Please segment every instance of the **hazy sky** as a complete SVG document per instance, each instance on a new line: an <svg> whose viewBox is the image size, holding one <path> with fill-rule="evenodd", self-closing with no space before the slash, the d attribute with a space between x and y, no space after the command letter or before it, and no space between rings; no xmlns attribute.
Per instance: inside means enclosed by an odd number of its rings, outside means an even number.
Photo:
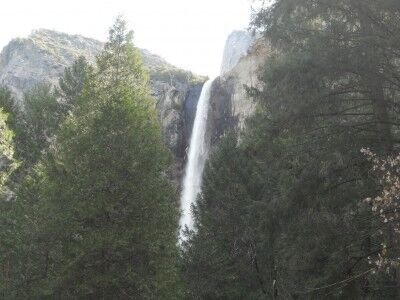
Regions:
<svg viewBox="0 0 400 300"><path fill-rule="evenodd" d="M135 31L135 44L162 56L174 65L190 70L203 75L215 75L219 70L225 39L233 29L247 28L251 7L251 0L89 0L2 0L0 15L0 50L4 47L10 39L17 37L25 37L34 29L43 28L55 30L73 34L79 34L105 41L107 37L108 29L118 14L122 14L128 22L128 26Z"/></svg>

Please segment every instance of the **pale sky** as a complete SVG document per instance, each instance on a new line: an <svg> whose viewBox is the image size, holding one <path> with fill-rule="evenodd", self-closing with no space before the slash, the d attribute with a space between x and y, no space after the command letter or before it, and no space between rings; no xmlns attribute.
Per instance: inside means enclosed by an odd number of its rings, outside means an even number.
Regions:
<svg viewBox="0 0 400 300"><path fill-rule="evenodd" d="M218 75L225 41L229 33L235 29L242 29L248 26L252 0L84 0L2 0L0 14L0 50L14 37L25 37L30 34L32 30L42 28L51 29L72 34L77 34L105 41L110 27L118 14L122 14L128 22L128 27L135 32L134 42L138 47L145 48L156 54L160 55L174 65L202 75Z"/></svg>

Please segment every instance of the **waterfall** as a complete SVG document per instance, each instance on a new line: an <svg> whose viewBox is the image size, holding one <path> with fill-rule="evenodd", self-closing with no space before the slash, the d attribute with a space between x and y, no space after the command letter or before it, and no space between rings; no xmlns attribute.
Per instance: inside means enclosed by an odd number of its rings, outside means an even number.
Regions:
<svg viewBox="0 0 400 300"><path fill-rule="evenodd" d="M182 232L186 226L190 229L193 229L193 218L191 208L201 190L202 177L205 164L208 154L208 145L206 142L206 129L211 88L213 80L209 79L203 86L202 91L197 106L190 142L188 159L183 182L183 189L181 197L181 210L182 214L180 219L181 237L182 238Z"/></svg>

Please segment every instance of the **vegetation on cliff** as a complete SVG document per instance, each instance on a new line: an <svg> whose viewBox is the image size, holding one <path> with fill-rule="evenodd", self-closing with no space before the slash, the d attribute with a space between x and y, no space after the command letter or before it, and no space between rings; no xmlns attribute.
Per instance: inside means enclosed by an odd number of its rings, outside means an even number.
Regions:
<svg viewBox="0 0 400 300"><path fill-rule="evenodd" d="M339 1L277 0L272 6L261 9L253 18L253 27L261 32L270 42L275 54L268 59L261 77L263 89L248 91L258 102L257 114L248 121L239 143L227 138L210 160L205 174L203 192L196 210L197 233L192 233L184 253L184 272L189 288L189 299L393 299L399 297L399 245L396 230L398 197L395 170L387 181L386 173L373 176L370 163L360 150L367 147L379 157L395 154L399 149L399 105L400 69L399 60L400 8L397 1L343 0ZM371 197L370 203L363 200ZM396 160L389 159L387 165Z"/></svg>
<svg viewBox="0 0 400 300"><path fill-rule="evenodd" d="M225 134L218 147L214 149L205 170L202 192L194 209L195 230L187 233L187 239L178 246L178 197L176 189L166 178L171 155L165 148L156 117L155 105L149 95L149 81L156 80L176 84L194 82L203 79L164 63L143 65L140 51L132 44L132 33L127 31L123 20L118 19L111 28L108 41L92 66L82 57L66 69L56 88L48 84L39 84L24 95L23 107L16 105L8 88L0 88L0 297L4 299L396 299L400 297L400 214L399 210L400 174L400 109L400 6L397 0L277 0L271 5L260 9L253 15L252 28L260 33L271 47L260 75L261 89L248 88L248 93L257 103L256 113L247 120L245 128ZM44 47L54 40L50 37L34 41ZM55 45L46 52L58 51ZM152 62L164 60L154 56Z"/></svg>

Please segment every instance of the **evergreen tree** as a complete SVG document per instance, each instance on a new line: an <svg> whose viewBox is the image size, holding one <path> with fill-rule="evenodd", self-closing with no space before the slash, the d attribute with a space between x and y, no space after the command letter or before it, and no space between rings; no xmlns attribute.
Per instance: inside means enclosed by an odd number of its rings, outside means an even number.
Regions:
<svg viewBox="0 0 400 300"><path fill-rule="evenodd" d="M224 140L208 162L205 170L203 190L202 194L199 198L194 212L196 228L195 232L188 233L188 240L184 243L183 260L183 272L188 288L187 299L259 299L264 293L260 287L260 282L257 258L254 247L255 240L254 231L251 226L252 214L251 206L254 205L254 201L262 196L262 180L257 172L257 167L247 159L247 155L237 144L237 138L236 134L230 134Z"/></svg>
<svg viewBox="0 0 400 300"><path fill-rule="evenodd" d="M21 153L20 155L23 159L25 163L31 166L39 160L42 154L46 151L55 135L62 119L61 116L61 107L57 100L51 85L47 83L41 83L25 94L24 101L24 106L22 110L22 120L18 120L23 124L23 127L20 131L18 143Z"/></svg>
<svg viewBox="0 0 400 300"><path fill-rule="evenodd" d="M157 122L153 100L148 96L147 75L143 69L139 52L131 43L132 34L126 32L124 20L118 19L110 31L110 37L98 59L98 69L88 73L72 114L64 122L51 149L17 193L20 210L29 217L15 226L32 246L26 245L21 256L25 258L23 285L25 289L16 292L17 298L38 299L48 298L65 299L179 299L181 289L177 269L177 250L178 205L176 192L164 175L169 161L169 155L163 144Z"/></svg>
<svg viewBox="0 0 400 300"><path fill-rule="evenodd" d="M368 147L381 154L389 154L398 149L398 92L400 71L398 61L400 23L398 19L400 8L396 1L369 1L347 0L336 1L278 0L270 7L261 9L254 18L253 26L264 34L274 50L263 69L260 79L264 85L262 89L248 91L258 102L258 112L248 123L238 145L228 146L243 162L218 154L212 157L205 175L202 197L196 209L196 224L198 232L189 241L185 251L185 259L190 291L203 299L243 299L242 291L251 299L391 299L399 296L397 271L373 276L368 257L376 255L383 250L378 235L377 218L361 200L378 192L379 187L369 173L369 166L360 152L361 148ZM228 166L217 173L213 174L214 166ZM255 174L255 179L249 180L241 174ZM235 192L239 186L245 192L238 196Z"/></svg>
<svg viewBox="0 0 400 300"><path fill-rule="evenodd" d="M0 87L0 106L3 110L3 112L7 114L6 123L7 127L13 132L14 136L14 148L15 154L18 158L19 150L18 144L19 138L19 133L23 130L23 126L22 121L18 120L21 116L22 112L15 103L15 99L12 97L11 92L7 87L3 86L4 87Z"/></svg>
<svg viewBox="0 0 400 300"><path fill-rule="evenodd" d="M14 157L13 136L13 132L7 127L7 119L8 115L0 108L0 241L1 239L0 248L0 264L1 268L0 279L0 294L4 299L6 295L5 291L9 291L11 283L11 269L12 269L10 257L10 249L12 246L13 237L11 232L7 231L10 219L8 217L8 211L10 195L9 185L8 181L12 173L16 168L18 164Z"/></svg>
<svg viewBox="0 0 400 300"><path fill-rule="evenodd" d="M3 196L4 189L7 181L12 172L14 171L17 165L14 155L14 148L12 138L13 140L13 132L8 128L7 123L8 114L6 114L0 107L0 195Z"/></svg>
<svg viewBox="0 0 400 300"><path fill-rule="evenodd" d="M81 56L74 63L71 67L65 68L63 76L59 80L59 87L55 93L61 98L60 101L63 108L63 113L66 114L73 109L77 99L81 93L86 79L87 74L91 71L91 68L86 61L85 57Z"/></svg>

